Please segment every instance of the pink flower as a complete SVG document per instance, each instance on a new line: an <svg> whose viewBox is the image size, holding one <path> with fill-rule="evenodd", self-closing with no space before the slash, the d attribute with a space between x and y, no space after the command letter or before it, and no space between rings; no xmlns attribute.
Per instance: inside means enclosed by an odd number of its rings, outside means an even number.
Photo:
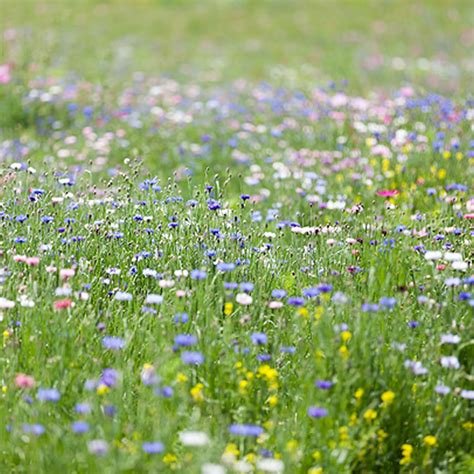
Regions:
<svg viewBox="0 0 474 474"><path fill-rule="evenodd" d="M468 213L463 216L465 220L466 219L474 219L474 213Z"/></svg>
<svg viewBox="0 0 474 474"><path fill-rule="evenodd" d="M14 255L13 258L15 262L26 262L27 258L26 256L22 255Z"/></svg>
<svg viewBox="0 0 474 474"><path fill-rule="evenodd" d="M379 190L381 191L377 191L377 195L383 197L393 197L399 194L399 191L397 190Z"/></svg>
<svg viewBox="0 0 474 474"><path fill-rule="evenodd" d="M7 64L1 64L0 67L0 84L8 84L11 80L10 70L11 72L11 66Z"/></svg>
<svg viewBox="0 0 474 474"><path fill-rule="evenodd" d="M68 268L70 269L61 269L59 273L61 280L65 281L74 276L75 274L75 270L72 268Z"/></svg>
<svg viewBox="0 0 474 474"><path fill-rule="evenodd" d="M18 373L15 378L15 382L14 382L16 387L21 388L27 389L32 388L35 386L35 379L31 376L22 373Z"/></svg>
<svg viewBox="0 0 474 474"><path fill-rule="evenodd" d="M268 303L268 307L271 309L278 309L282 307L283 305L283 303L279 301L271 301Z"/></svg>
<svg viewBox="0 0 474 474"><path fill-rule="evenodd" d="M37 266L40 262L40 258L38 257L27 257L25 261L26 264L32 266Z"/></svg>
<svg viewBox="0 0 474 474"><path fill-rule="evenodd" d="M66 309L72 306L72 300L68 299L63 299L54 302L54 308L58 310L62 309Z"/></svg>

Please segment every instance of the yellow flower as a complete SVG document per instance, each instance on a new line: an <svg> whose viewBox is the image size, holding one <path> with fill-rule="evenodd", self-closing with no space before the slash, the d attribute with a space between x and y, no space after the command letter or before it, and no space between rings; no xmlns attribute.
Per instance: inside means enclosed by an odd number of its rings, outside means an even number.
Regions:
<svg viewBox="0 0 474 474"><path fill-rule="evenodd" d="M412 458L411 457L413 450L413 446L409 444L403 444L401 448L402 454L402 458L399 463L401 464L399 465L406 465L412 462Z"/></svg>
<svg viewBox="0 0 474 474"><path fill-rule="evenodd" d="M364 414L363 416L366 421L370 422L376 419L377 415L377 413L375 410L371 409L367 409Z"/></svg>
<svg viewBox="0 0 474 474"><path fill-rule="evenodd" d="M346 330L341 333L341 337L344 343L348 341L352 336L351 332Z"/></svg>
<svg viewBox="0 0 474 474"><path fill-rule="evenodd" d="M167 453L163 458L163 462L166 464L172 464L176 462L177 460L177 456L171 453Z"/></svg>
<svg viewBox="0 0 474 474"><path fill-rule="evenodd" d="M309 311L305 308L303 307L298 310L298 314L303 317L306 318L308 317L309 313Z"/></svg>
<svg viewBox="0 0 474 474"><path fill-rule="evenodd" d="M463 428L469 431L474 430L474 422L467 421L462 424L462 426Z"/></svg>
<svg viewBox="0 0 474 474"><path fill-rule="evenodd" d="M323 468L321 467L312 467L308 470L308 474L322 474L323 472Z"/></svg>
<svg viewBox="0 0 474 474"><path fill-rule="evenodd" d="M187 381L188 379L186 375L180 372L179 372L176 379L178 383L183 383Z"/></svg>
<svg viewBox="0 0 474 474"><path fill-rule="evenodd" d="M364 394L364 389L360 388L358 388L354 394L354 397L357 399L355 400L360 400Z"/></svg>
<svg viewBox="0 0 474 474"><path fill-rule="evenodd" d="M266 430L269 431L273 429L274 425L273 421L269 420L265 422L264 423L263 425Z"/></svg>
<svg viewBox="0 0 474 474"><path fill-rule="evenodd" d="M423 440L425 445L429 447L433 447L436 446L437 442L437 438L435 436L431 435L426 435Z"/></svg>
<svg viewBox="0 0 474 474"><path fill-rule="evenodd" d="M438 172L438 179L442 180L446 178L447 172L445 169L440 169Z"/></svg>
<svg viewBox="0 0 474 474"><path fill-rule="evenodd" d="M7 393L8 389L8 387L4 385L3 387L2 385L2 393L5 393L3 394Z"/></svg>
<svg viewBox="0 0 474 474"><path fill-rule="evenodd" d="M380 429L377 432L378 440L381 444L388 436L388 433L383 430L384 429Z"/></svg>
<svg viewBox="0 0 474 474"><path fill-rule="evenodd" d="M286 450L289 452L293 452L297 449L298 445L298 443L296 440L292 439L293 440L289 440L286 444Z"/></svg>
<svg viewBox="0 0 474 474"><path fill-rule="evenodd" d="M402 452L403 455L406 456L411 456L411 455L413 451L413 446L409 444L403 444L401 448Z"/></svg>
<svg viewBox="0 0 474 474"><path fill-rule="evenodd" d="M239 392L242 394L246 394L249 383L247 380L241 380L239 383Z"/></svg>
<svg viewBox="0 0 474 474"><path fill-rule="evenodd" d="M325 357L325 355L323 351L321 350L317 350L316 349L315 354L316 359L324 359Z"/></svg>
<svg viewBox="0 0 474 474"><path fill-rule="evenodd" d="M245 458L246 460L251 463L254 464L256 460L256 455L254 453L250 453L245 456Z"/></svg>
<svg viewBox="0 0 474 474"><path fill-rule="evenodd" d="M107 385L103 384L99 384L96 390L97 394L100 395L104 395L110 391L109 387Z"/></svg>
<svg viewBox="0 0 474 474"><path fill-rule="evenodd" d="M313 452L312 456L315 461L317 461L321 459L321 455L320 451L317 450Z"/></svg>
<svg viewBox="0 0 474 474"><path fill-rule="evenodd" d="M271 395L267 400L267 401L271 408L275 407L278 403L278 397L274 395Z"/></svg>
<svg viewBox="0 0 474 474"><path fill-rule="evenodd" d="M232 443L228 443L226 447L224 453L224 454L229 455L236 457L240 456L240 452L236 444Z"/></svg>
<svg viewBox="0 0 474 474"><path fill-rule="evenodd" d="M349 427L343 426L339 428L339 436L341 441L346 441L349 439L348 428Z"/></svg>
<svg viewBox="0 0 474 474"><path fill-rule="evenodd" d="M346 359L349 357L349 351L347 347L348 346L343 345L339 348L339 352L342 357Z"/></svg>
<svg viewBox="0 0 474 474"><path fill-rule="evenodd" d="M192 389L191 387L190 393L192 397L195 402L202 402L204 399L203 391L204 387L202 383L197 383Z"/></svg>
<svg viewBox="0 0 474 474"><path fill-rule="evenodd" d="M259 376L265 379L269 383L275 382L278 376L278 373L276 369L270 367L270 366L266 364L259 367L257 372Z"/></svg>
<svg viewBox="0 0 474 474"><path fill-rule="evenodd" d="M224 313L227 317L228 316L232 313L233 309L233 303L231 302L226 302L224 305Z"/></svg>
<svg viewBox="0 0 474 474"><path fill-rule="evenodd" d="M390 405L393 401L395 397L395 393L392 391L386 391L381 395L381 399L384 405L386 406Z"/></svg>

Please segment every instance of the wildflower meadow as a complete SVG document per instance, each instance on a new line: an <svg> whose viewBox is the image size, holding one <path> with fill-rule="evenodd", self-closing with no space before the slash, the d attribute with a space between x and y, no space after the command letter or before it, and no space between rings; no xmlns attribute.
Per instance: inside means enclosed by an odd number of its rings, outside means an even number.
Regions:
<svg viewBox="0 0 474 474"><path fill-rule="evenodd" d="M264 473L474 473L474 269L474 102L472 94L474 34L472 2L230 1L87 0L74 2L0 0L0 473L183 473L187 474Z"/></svg>

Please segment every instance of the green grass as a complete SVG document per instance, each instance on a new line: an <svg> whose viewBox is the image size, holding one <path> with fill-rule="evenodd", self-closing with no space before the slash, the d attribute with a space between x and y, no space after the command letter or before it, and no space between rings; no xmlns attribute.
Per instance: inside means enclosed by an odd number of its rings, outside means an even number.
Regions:
<svg viewBox="0 0 474 474"><path fill-rule="evenodd" d="M1 29L15 28L16 40L3 40L0 63L12 63L12 81L0 85L0 330L0 473L117 473L166 472L218 474L223 470L205 471L208 462L232 472L279 472L261 465L263 459L282 460L285 473L468 473L473 471L473 316L472 261L473 155L470 92L473 7L467 2L444 2L174 1L42 2L1 0ZM235 423L257 425L264 430L258 437L239 437L228 430ZM207 445L188 447L179 434L191 430L207 434ZM187 365L181 357L185 350L200 352L205 360L199 365ZM117 351L105 347L104 336L119 337L124 346ZM143 442L163 442L163 453L146 454ZM176 348L176 335L195 335L192 346ZM55 388L60 400L43 401L41 388ZM89 443L95 439L108 443L103 457ZM74 433L72 422L88 422L86 433ZM326 409L321 419L307 415L312 406ZM31 375L35 386L25 387L17 374ZM160 305L145 303L151 293L164 297ZM442 256L431 262L423 251L440 251ZM400 193L387 199L376 192L397 189ZM78 403L88 403L91 413L77 413ZM121 291L132 295L131 301L116 301ZM229 273L219 269L222 262L236 265ZM302 307L287 298L305 295ZM263 345L254 343L256 333L267 336ZM467 268L456 268L451 259L461 259ZM74 269L74 276L60 277L63 269ZM331 381L331 388L316 386L317 381ZM54 308L65 299L70 308ZM287 296L271 295L278 288Z"/></svg>
<svg viewBox="0 0 474 474"><path fill-rule="evenodd" d="M227 1L105 1L47 2L2 0L2 21L5 27L18 27L25 33L20 56L14 60L29 64L36 63L41 71L65 74L75 71L82 78L101 82L106 85L116 82L125 74L138 70L153 74L192 75L201 74L210 81L225 81L242 78L311 84L348 79L355 91L361 92L373 87L380 89L399 84L405 80L451 91L468 88L473 66L471 57L472 39L469 34L474 22L474 9L468 0L447 3L435 0L419 2L391 1ZM393 58L401 58L407 63L404 70L393 69ZM373 56L379 64L370 70L365 67ZM444 71L433 70L438 59Z"/></svg>

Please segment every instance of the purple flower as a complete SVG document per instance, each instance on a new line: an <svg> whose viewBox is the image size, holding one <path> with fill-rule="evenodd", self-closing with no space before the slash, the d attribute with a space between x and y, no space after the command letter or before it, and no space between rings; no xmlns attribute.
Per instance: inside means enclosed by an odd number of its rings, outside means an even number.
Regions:
<svg viewBox="0 0 474 474"><path fill-rule="evenodd" d="M174 341L177 346L186 347L194 345L198 342L196 336L187 334L180 334L176 336L175 337Z"/></svg>
<svg viewBox="0 0 474 474"><path fill-rule="evenodd" d="M113 417L117 412L117 410L115 406L111 405L106 405L103 407L104 413L104 414L110 417Z"/></svg>
<svg viewBox="0 0 474 474"><path fill-rule="evenodd" d="M199 365L203 363L204 361L204 357L200 352L186 351L182 353L181 358L184 363L190 365Z"/></svg>
<svg viewBox="0 0 474 474"><path fill-rule="evenodd" d="M257 425L247 424L232 424L229 428L229 433L240 436L247 436L258 437L264 432L263 428Z"/></svg>
<svg viewBox="0 0 474 474"><path fill-rule="evenodd" d="M435 392L443 396L449 394L451 391L450 387L446 386L442 384L438 384L435 388Z"/></svg>
<svg viewBox="0 0 474 474"><path fill-rule="evenodd" d="M118 350L122 349L125 345L125 341L122 338L110 336L106 336L102 339L102 343L105 348L113 350Z"/></svg>
<svg viewBox="0 0 474 474"><path fill-rule="evenodd" d="M317 297L320 293L319 289L315 287L313 287L309 288L303 289L303 295L308 298L310 298Z"/></svg>
<svg viewBox="0 0 474 474"><path fill-rule="evenodd" d="M115 369L109 368L107 368L103 370L100 380L100 384L101 383L109 387L111 387L115 386L118 380L118 373Z"/></svg>
<svg viewBox="0 0 474 474"><path fill-rule="evenodd" d="M252 292L254 288L254 287L253 283L247 282L242 282L240 285L241 292L242 291L248 293Z"/></svg>
<svg viewBox="0 0 474 474"><path fill-rule="evenodd" d="M388 309L393 309L395 306L397 302L395 298L391 297L382 297L380 300L380 305Z"/></svg>
<svg viewBox="0 0 474 474"><path fill-rule="evenodd" d="M47 389L40 388L38 391L37 396L38 400L43 401L55 402L59 401L61 397L60 393L57 389L51 388L45 388Z"/></svg>
<svg viewBox="0 0 474 474"><path fill-rule="evenodd" d="M287 303L292 306L300 306L304 305L305 301L304 298L300 297L290 297L287 299Z"/></svg>
<svg viewBox="0 0 474 474"><path fill-rule="evenodd" d="M284 290L276 289L274 290L273 290L271 294L273 298L280 299L284 298L287 294L288 293Z"/></svg>
<svg viewBox="0 0 474 474"><path fill-rule="evenodd" d="M76 413L81 414L89 414L91 411L91 407L89 403L78 403L77 405L76 403L75 409Z"/></svg>
<svg viewBox="0 0 474 474"><path fill-rule="evenodd" d="M91 440L88 444L88 449L90 453L100 456L102 456L106 454L108 450L108 445L106 441L102 440Z"/></svg>
<svg viewBox="0 0 474 474"><path fill-rule="evenodd" d="M208 208L209 210L214 211L215 211L221 208L221 206L219 202L213 199L209 199L207 202Z"/></svg>
<svg viewBox="0 0 474 474"><path fill-rule="evenodd" d="M256 345L260 345L267 344L267 335L264 333L253 333L251 336L252 343Z"/></svg>
<svg viewBox="0 0 474 474"><path fill-rule="evenodd" d="M460 396L463 398L469 400L474 400L474 390L469 390L463 389L462 391L461 389Z"/></svg>
<svg viewBox="0 0 474 474"><path fill-rule="evenodd" d="M217 270L218 270L222 272L230 272L234 270L235 269L235 265L236 264L232 263L219 262L216 266Z"/></svg>
<svg viewBox="0 0 474 474"><path fill-rule="evenodd" d="M32 434L38 436L42 435L45 431L45 428L40 424L23 424L23 430L25 433Z"/></svg>
<svg viewBox="0 0 474 474"><path fill-rule="evenodd" d="M133 298L132 294L126 292L118 291L115 295L115 300L120 301L131 301Z"/></svg>
<svg viewBox="0 0 474 474"><path fill-rule="evenodd" d="M314 406L310 406L307 412L307 413L310 417L317 418L322 418L327 416L328 415L328 411L324 408Z"/></svg>
<svg viewBox="0 0 474 474"><path fill-rule="evenodd" d="M158 454L163 452L164 451L164 447L163 443L159 442L144 442L142 445L142 449L145 453L150 454Z"/></svg>
<svg viewBox="0 0 474 474"><path fill-rule="evenodd" d="M71 428L74 433L81 434L85 433L89 431L89 425L87 422L80 420L81 421L76 421L72 423Z"/></svg>
<svg viewBox="0 0 474 474"><path fill-rule="evenodd" d="M203 280L207 277L207 273L205 271L196 269L197 270L192 270L190 276L191 274L191 278L195 280Z"/></svg>
<svg viewBox="0 0 474 474"><path fill-rule="evenodd" d="M333 385L334 384L330 381L322 380L317 380L315 383L316 387L325 390L330 389Z"/></svg>

